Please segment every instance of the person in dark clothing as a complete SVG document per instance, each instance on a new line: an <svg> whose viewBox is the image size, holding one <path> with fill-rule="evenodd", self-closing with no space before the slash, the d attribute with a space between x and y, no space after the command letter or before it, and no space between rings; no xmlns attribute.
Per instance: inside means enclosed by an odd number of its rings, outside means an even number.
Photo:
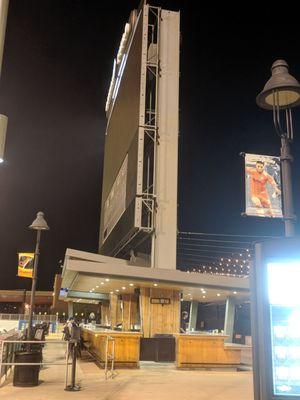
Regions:
<svg viewBox="0 0 300 400"><path fill-rule="evenodd" d="M183 311L181 315L180 331L183 333L185 333L188 327L189 319L189 315L187 311Z"/></svg>

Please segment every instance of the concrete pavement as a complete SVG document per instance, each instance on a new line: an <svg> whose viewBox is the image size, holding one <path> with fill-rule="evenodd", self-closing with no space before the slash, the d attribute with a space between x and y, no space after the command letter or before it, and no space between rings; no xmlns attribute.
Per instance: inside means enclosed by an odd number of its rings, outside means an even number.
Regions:
<svg viewBox="0 0 300 400"><path fill-rule="evenodd" d="M27 388L14 387L10 381L0 388L0 398L4 400L67 400L71 399L106 400L225 400L253 400L252 377L252 372L196 371L176 370L172 364L143 363L140 370L118 370L115 379L105 380L104 370L99 368L88 355L84 355L83 359L78 362L76 382L82 386L82 390L78 392L64 392L65 380L65 366L52 366L42 369L40 373L40 380L44 382L37 387ZM64 360L64 350L61 345L55 346L46 345L44 358L48 360Z"/></svg>

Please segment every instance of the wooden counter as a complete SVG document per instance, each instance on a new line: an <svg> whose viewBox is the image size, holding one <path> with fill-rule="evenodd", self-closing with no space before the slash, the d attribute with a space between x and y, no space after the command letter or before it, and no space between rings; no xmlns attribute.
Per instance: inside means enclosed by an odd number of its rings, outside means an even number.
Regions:
<svg viewBox="0 0 300 400"><path fill-rule="evenodd" d="M241 349L238 347L227 347L223 341L228 337L224 335L200 334L202 335L192 334L176 334L176 362L177 368L209 367L233 367L241 364Z"/></svg>
<svg viewBox="0 0 300 400"><path fill-rule="evenodd" d="M138 332L130 332L108 331L102 331L83 329L83 334L82 332L83 339L89 343L89 351L98 359L100 363L104 363L105 361L106 344L107 336L112 336L115 340L115 367L137 368L139 367L140 345L140 339L142 335ZM110 341L109 352L111 353L112 349Z"/></svg>

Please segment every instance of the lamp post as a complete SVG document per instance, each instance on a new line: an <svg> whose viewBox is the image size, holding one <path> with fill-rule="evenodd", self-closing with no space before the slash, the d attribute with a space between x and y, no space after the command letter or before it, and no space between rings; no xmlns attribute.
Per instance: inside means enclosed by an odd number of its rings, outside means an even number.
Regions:
<svg viewBox="0 0 300 400"><path fill-rule="evenodd" d="M2 63L5 38L6 26L9 3L9 0L0 0L0 74L1 76ZM4 160L4 155L5 143L7 124L7 117L4 115L0 114L0 162L1 164Z"/></svg>
<svg viewBox="0 0 300 400"><path fill-rule="evenodd" d="M281 165L282 181L283 203L283 216L285 227L285 237L291 237L295 235L295 218L293 204L291 169L291 164L293 159L290 150L290 144L293 140L293 125L291 109L300 105L300 84L294 77L289 74L288 65L285 60L278 60L273 63L271 69L272 75L265 85L263 90L259 93L256 99L257 105L262 108L273 111L273 121L275 129L281 140ZM282 120L285 120L284 125L282 124Z"/></svg>
<svg viewBox="0 0 300 400"><path fill-rule="evenodd" d="M7 126L8 118L4 115L0 114L0 162L1 164L4 160L4 155L5 145Z"/></svg>
<svg viewBox="0 0 300 400"><path fill-rule="evenodd" d="M36 218L33 222L29 227L31 229L37 231L37 236L35 252L33 272L32 283L30 303L30 309L28 326L28 330L27 339L30 340L32 339L32 323L33 311L35 303L35 294L37 278L37 273L39 258L39 254L40 254L39 250L41 235L41 231L45 230L49 230L47 223L44 218L44 212L38 212Z"/></svg>

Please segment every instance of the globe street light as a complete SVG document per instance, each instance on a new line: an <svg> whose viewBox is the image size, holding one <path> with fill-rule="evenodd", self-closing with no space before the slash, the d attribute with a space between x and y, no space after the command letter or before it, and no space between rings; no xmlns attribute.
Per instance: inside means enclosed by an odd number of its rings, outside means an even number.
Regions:
<svg viewBox="0 0 300 400"><path fill-rule="evenodd" d="M259 93L256 99L257 105L262 108L273 111L273 122L277 133L281 139L281 165L282 181L283 203L283 216L285 227L285 236L290 237L295 235L295 217L294 212L292 190L291 167L292 157L289 144L293 139L293 125L291 108L300 105L300 84L294 77L289 74L288 65L285 60L278 60L273 63L271 69L272 75L265 85L263 90ZM285 126L282 125L282 119L285 119Z"/></svg>
<svg viewBox="0 0 300 400"><path fill-rule="evenodd" d="M39 250L41 234L41 231L45 230L49 230L47 223L44 218L44 212L38 212L36 218L33 222L29 227L31 229L37 231L37 236L35 252L33 272L32 283L31 293L30 306L29 320L28 325L28 334L27 336L28 340L32 340L32 323L33 311L35 303L35 294L37 278L37 273L39 258Z"/></svg>

